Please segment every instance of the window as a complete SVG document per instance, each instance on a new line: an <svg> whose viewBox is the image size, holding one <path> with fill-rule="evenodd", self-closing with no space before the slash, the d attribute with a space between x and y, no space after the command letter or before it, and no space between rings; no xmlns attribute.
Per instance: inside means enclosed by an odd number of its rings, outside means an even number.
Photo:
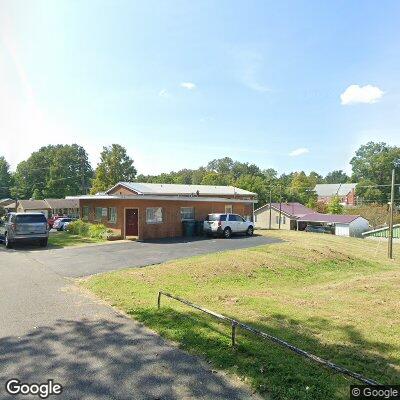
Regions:
<svg viewBox="0 0 400 400"><path fill-rule="evenodd" d="M193 220L195 217L194 207L181 207L181 211L180 212L181 216L181 220Z"/></svg>
<svg viewBox="0 0 400 400"><path fill-rule="evenodd" d="M117 221L117 211L116 207L109 207L108 210L108 219L110 223L116 223Z"/></svg>
<svg viewBox="0 0 400 400"><path fill-rule="evenodd" d="M231 205L225 205L225 213L232 213L233 211L233 206Z"/></svg>
<svg viewBox="0 0 400 400"><path fill-rule="evenodd" d="M96 207L95 210L95 220L97 221L101 221L102 217L102 208L100 207Z"/></svg>
<svg viewBox="0 0 400 400"><path fill-rule="evenodd" d="M223 214L208 214L208 216L206 218L207 221L226 221L226 218L227 216Z"/></svg>
<svg viewBox="0 0 400 400"><path fill-rule="evenodd" d="M286 218L287 217L283 216L283 222L281 223L286 224Z"/></svg>
<svg viewBox="0 0 400 400"><path fill-rule="evenodd" d="M280 216L276 215L276 224L279 224L279 217Z"/></svg>
<svg viewBox="0 0 400 400"><path fill-rule="evenodd" d="M38 214L40 213L36 214L18 215L16 217L16 223L47 223L47 221L46 217L42 214Z"/></svg>
<svg viewBox="0 0 400 400"><path fill-rule="evenodd" d="M155 224L164 222L163 221L162 208L160 207L155 207L153 208L146 208L146 223L151 224Z"/></svg>
<svg viewBox="0 0 400 400"><path fill-rule="evenodd" d="M89 207L87 206L83 206L82 209L82 219L87 220L89 217Z"/></svg>

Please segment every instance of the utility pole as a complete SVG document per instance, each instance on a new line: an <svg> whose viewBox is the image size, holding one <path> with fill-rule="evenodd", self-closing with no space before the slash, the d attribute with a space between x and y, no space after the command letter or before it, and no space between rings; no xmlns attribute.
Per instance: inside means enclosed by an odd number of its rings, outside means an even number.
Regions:
<svg viewBox="0 0 400 400"><path fill-rule="evenodd" d="M393 227L394 207L394 198L395 178L395 168L394 170L393 168L392 173L391 191L390 208L389 225L388 246L388 257L389 259L393 259Z"/></svg>
<svg viewBox="0 0 400 400"><path fill-rule="evenodd" d="M84 164L84 158L82 152L81 152L80 156L81 172L81 178L82 194L84 195L86 194L85 189L85 181Z"/></svg>
<svg viewBox="0 0 400 400"><path fill-rule="evenodd" d="M269 228L271 231L272 223L272 208L271 210L272 204L272 188L270 188L270 192L269 205Z"/></svg>
<svg viewBox="0 0 400 400"><path fill-rule="evenodd" d="M280 197L279 212L279 229L281 229L281 218L282 212L281 214L282 206L282 187L280 187Z"/></svg>

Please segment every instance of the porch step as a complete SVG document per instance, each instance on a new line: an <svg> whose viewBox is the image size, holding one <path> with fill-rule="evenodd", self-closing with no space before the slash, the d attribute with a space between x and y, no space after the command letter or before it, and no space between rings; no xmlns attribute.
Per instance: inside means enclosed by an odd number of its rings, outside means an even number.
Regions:
<svg viewBox="0 0 400 400"><path fill-rule="evenodd" d="M127 240L136 241L138 240L138 236L126 236L125 239Z"/></svg>

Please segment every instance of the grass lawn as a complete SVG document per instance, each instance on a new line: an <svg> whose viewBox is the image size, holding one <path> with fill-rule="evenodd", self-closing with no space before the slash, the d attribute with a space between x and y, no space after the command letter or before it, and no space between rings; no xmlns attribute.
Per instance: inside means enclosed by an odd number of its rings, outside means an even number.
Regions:
<svg viewBox="0 0 400 400"><path fill-rule="evenodd" d="M129 269L95 276L82 281L83 285L104 299L192 353L201 355L213 365L238 375L267 398L282 399L338 399L349 398L349 385L357 382L319 366L289 351L262 339L242 333L237 336L238 348L230 348L230 327L171 299L163 298L161 310L156 309L157 290L163 289L210 309L240 320L286 340L297 346L384 384L400 382L400 245L395 245L396 261L386 260L386 243L318 234L264 230L261 234L282 238L286 242L247 249L194 257L143 268Z"/></svg>
<svg viewBox="0 0 400 400"><path fill-rule="evenodd" d="M87 244L98 243L102 243L106 240L101 239L85 237L77 235L73 235L66 232L62 231L60 232L52 232L49 236L48 242L50 246L55 247L81 246Z"/></svg>

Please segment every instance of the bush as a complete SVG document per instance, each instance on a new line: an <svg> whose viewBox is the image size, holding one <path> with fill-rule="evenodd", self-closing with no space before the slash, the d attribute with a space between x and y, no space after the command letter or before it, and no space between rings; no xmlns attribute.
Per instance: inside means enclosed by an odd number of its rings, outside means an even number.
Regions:
<svg viewBox="0 0 400 400"><path fill-rule="evenodd" d="M83 220L78 220L70 223L67 228L67 231L72 234L79 235L84 237L88 237L102 239L107 239L112 233L111 229L102 224L94 224L82 221Z"/></svg>

